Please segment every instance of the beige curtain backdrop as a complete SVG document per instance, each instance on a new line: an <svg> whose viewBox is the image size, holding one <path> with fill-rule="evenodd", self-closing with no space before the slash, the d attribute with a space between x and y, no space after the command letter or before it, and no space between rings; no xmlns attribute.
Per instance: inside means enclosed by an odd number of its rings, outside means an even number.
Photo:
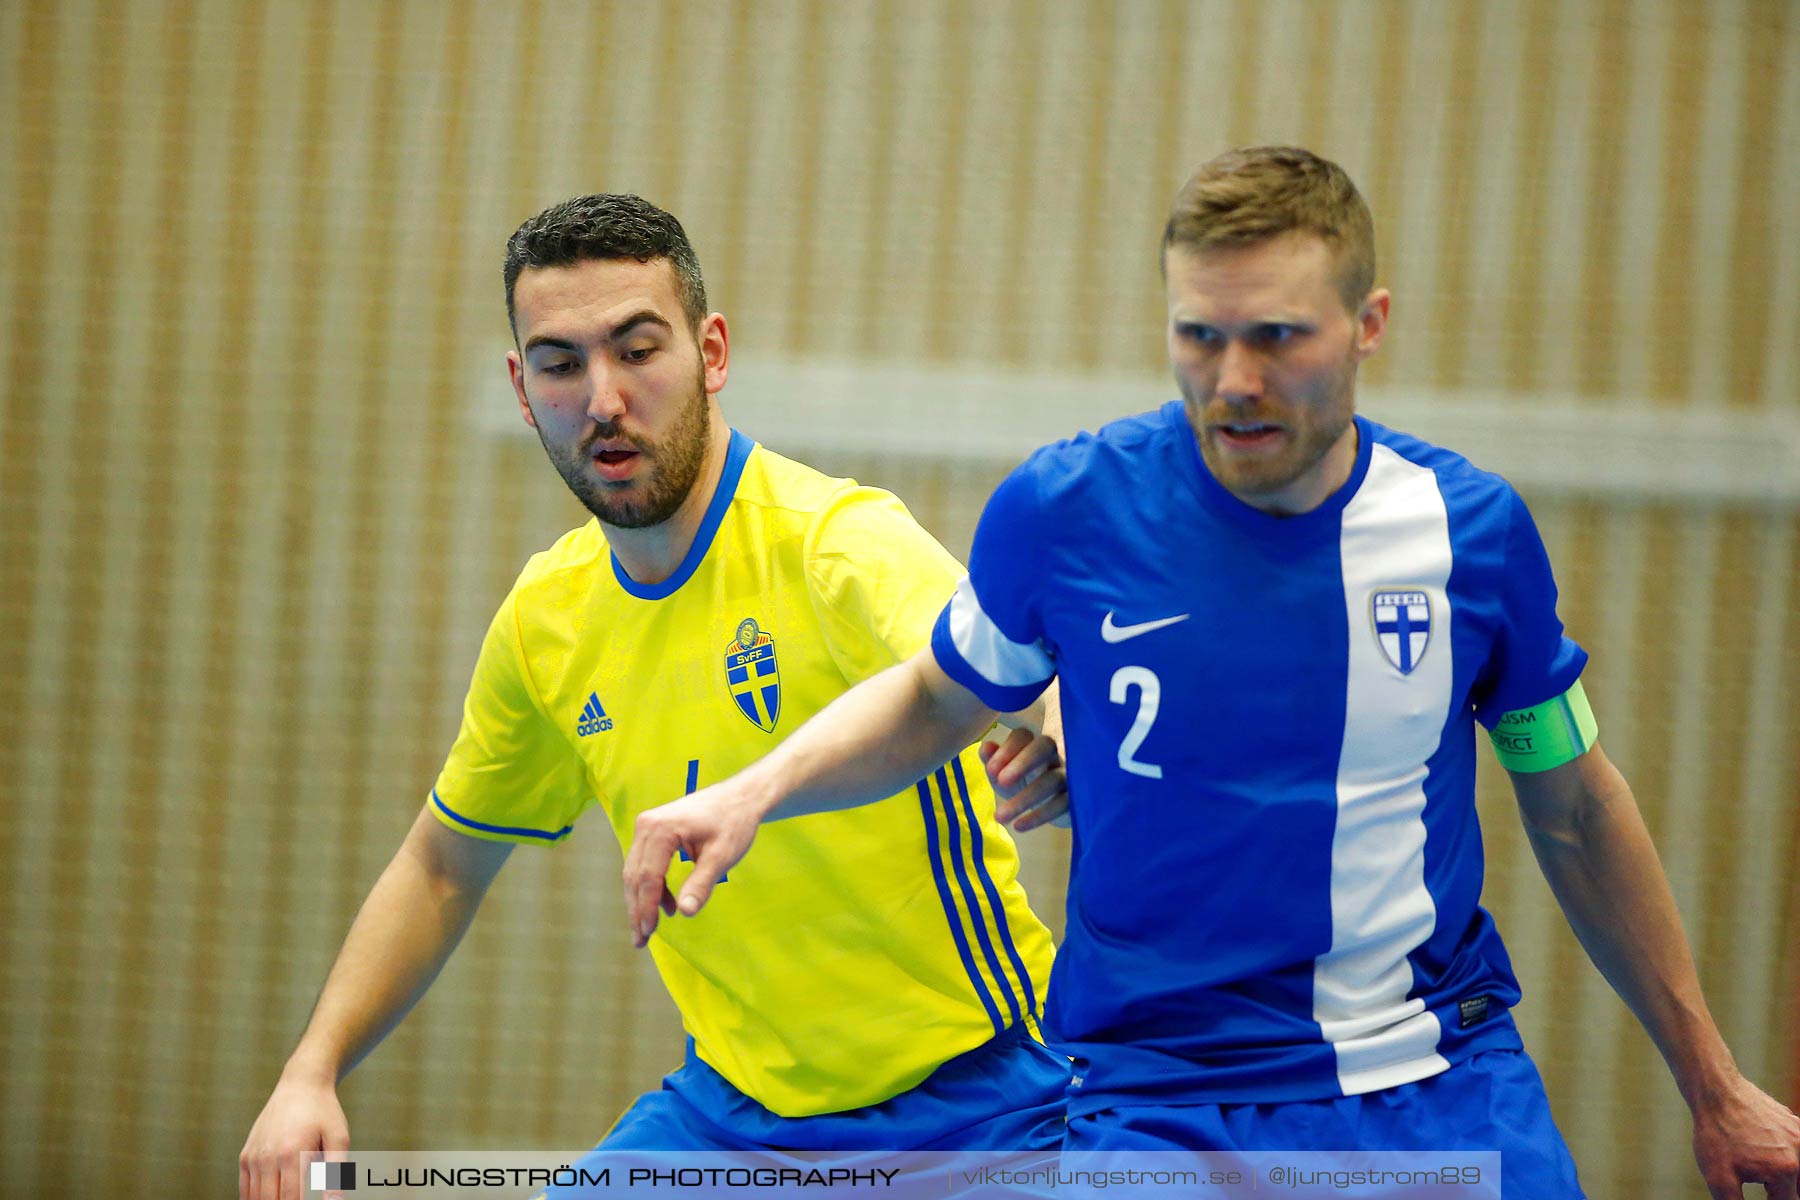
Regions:
<svg viewBox="0 0 1800 1200"><path fill-rule="evenodd" d="M6 363L0 438L0 1171L6 1196L229 1195L237 1151L292 1045L353 912L417 811L451 738L483 625L527 555L581 518L530 437L508 434L499 250L519 220L577 191L638 190L685 220L740 353L781 360L1164 376L1155 244L1167 199L1191 165L1234 143L1298 140L1344 162L1373 202L1395 327L1366 381L1417 390L1498 389L1529 422L1537 395L1584 397L1744 420L1800 410L1800 6L1789 0L1117 0L670 0L659 4L193 0L10 0L0 6L0 338ZM1574 478L1530 495L1560 572L1564 620L1594 656L1588 682L1608 749L1631 779L1668 864L1714 1010L1746 1070L1791 1101L1800 702L1800 523L1792 506L1599 493ZM431 996L343 1089L358 1145L382 1149L584 1147L681 1056L680 1024L618 914L616 845L598 823L555 851L520 849ZM1527 991L1519 1016L1595 1198L1700 1196L1683 1108L1654 1050L1577 948L1530 859L1502 781L1483 777L1491 907ZM1004 463L884 456L874 447L818 465L894 489L959 554ZM1027 838L1035 901L1060 929L1066 840L1054 832Z"/></svg>

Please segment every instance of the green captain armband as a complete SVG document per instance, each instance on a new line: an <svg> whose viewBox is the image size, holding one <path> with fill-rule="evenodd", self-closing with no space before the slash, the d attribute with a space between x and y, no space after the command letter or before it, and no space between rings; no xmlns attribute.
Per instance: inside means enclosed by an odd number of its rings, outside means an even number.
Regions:
<svg viewBox="0 0 1800 1200"><path fill-rule="evenodd" d="M1534 707L1505 712L1489 735L1500 763L1510 771L1529 773L1546 771L1573 761L1594 745L1597 739L1597 724L1579 678L1563 695Z"/></svg>

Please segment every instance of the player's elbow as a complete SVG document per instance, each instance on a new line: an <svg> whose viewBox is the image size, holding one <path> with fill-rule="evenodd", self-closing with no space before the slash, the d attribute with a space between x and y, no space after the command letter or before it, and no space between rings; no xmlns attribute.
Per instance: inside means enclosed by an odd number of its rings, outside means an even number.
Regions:
<svg viewBox="0 0 1800 1200"><path fill-rule="evenodd" d="M1579 809L1548 810L1538 807L1521 809L1523 826L1529 840L1541 855L1546 852L1566 853L1572 851L1579 852L1586 844L1591 823Z"/></svg>
<svg viewBox="0 0 1800 1200"><path fill-rule="evenodd" d="M932 650L928 647L897 668L904 672L912 692L909 707L922 727L932 730L937 735L936 740L948 753L969 745L980 737L994 721L996 713L965 687L951 678L938 663Z"/></svg>

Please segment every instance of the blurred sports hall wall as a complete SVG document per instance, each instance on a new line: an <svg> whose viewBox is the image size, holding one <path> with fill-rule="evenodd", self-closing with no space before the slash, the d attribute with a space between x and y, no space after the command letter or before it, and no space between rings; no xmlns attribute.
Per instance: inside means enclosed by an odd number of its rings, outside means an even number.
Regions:
<svg viewBox="0 0 1800 1200"><path fill-rule="evenodd" d="M1297 141L1343 161L1371 197L1394 308L1393 337L1364 375L1366 407L1516 475L1559 565L1565 621L1594 655L1589 682L1607 748L1635 785L1682 904L1714 1011L1748 1072L1793 1102L1794 895L1800 789L1800 6L1789 0L776 1L617 3L315 0L10 0L0 6L0 332L6 364L0 443L0 1152L6 1196L228 1195L238 1148L296 1037L350 917L420 805L450 739L484 623L526 556L580 517L510 406L498 263L503 240L524 216L581 190L639 190L685 220L735 336L727 415L774 447L894 490L959 554L992 484L1035 443L1166 397L1155 250L1166 201L1191 166L1233 143ZM420 1010L345 1086L354 1139L364 1148L583 1148L681 1056L679 1024L617 914L617 850L598 821L557 850L518 850L466 943ZM1527 990L1520 1016L1594 1197L1699 1196L1684 1111L1651 1046L1580 953L1538 876L1501 783L1485 779L1488 893ZM1034 897L1060 929L1065 834L1027 838Z"/></svg>

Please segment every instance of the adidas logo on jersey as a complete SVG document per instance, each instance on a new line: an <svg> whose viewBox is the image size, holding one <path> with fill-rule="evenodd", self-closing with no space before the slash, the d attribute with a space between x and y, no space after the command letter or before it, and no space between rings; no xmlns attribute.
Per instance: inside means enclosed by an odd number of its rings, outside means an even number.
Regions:
<svg viewBox="0 0 1800 1200"><path fill-rule="evenodd" d="M578 719L577 728L578 736L585 737L598 732L610 731L613 727L613 721L605 712L595 692L591 693Z"/></svg>

